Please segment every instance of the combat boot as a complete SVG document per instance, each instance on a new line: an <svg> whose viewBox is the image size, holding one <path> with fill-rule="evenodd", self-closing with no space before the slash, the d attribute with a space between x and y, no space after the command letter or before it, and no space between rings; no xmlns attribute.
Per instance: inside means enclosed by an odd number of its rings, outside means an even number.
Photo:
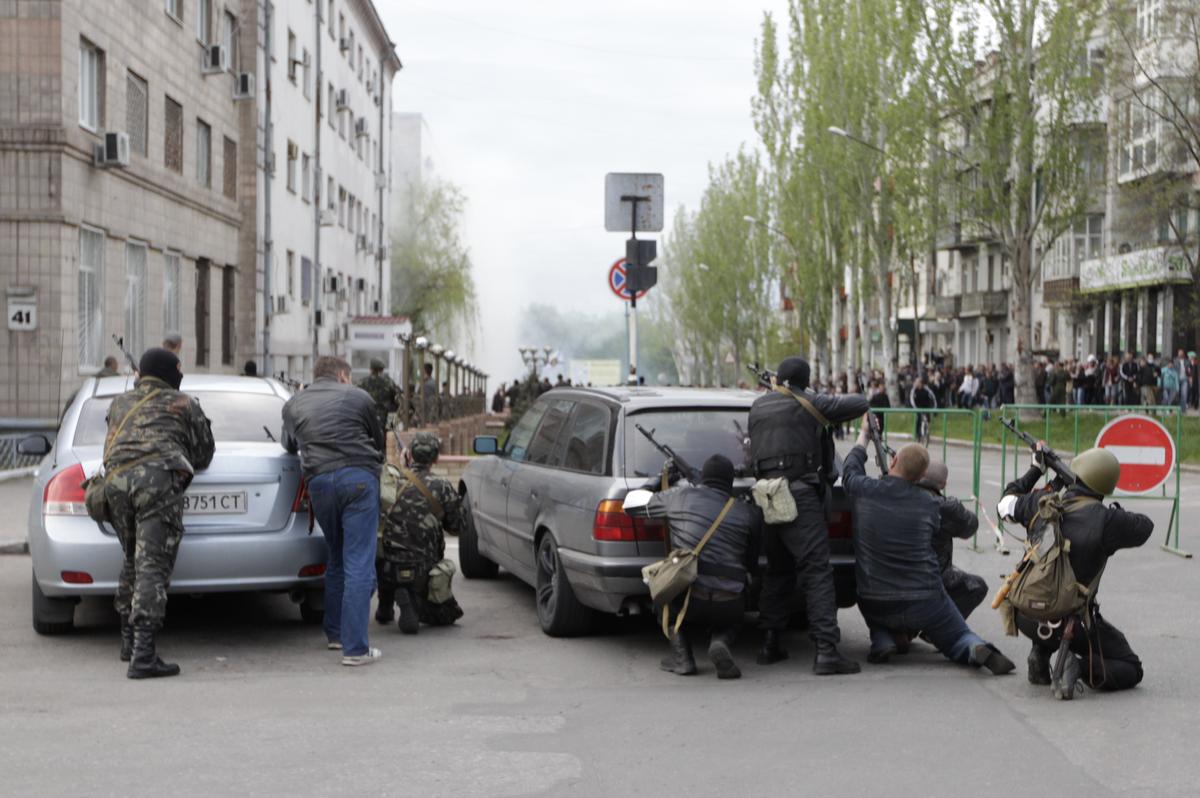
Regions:
<svg viewBox="0 0 1200 798"><path fill-rule="evenodd" d="M374 616L377 623L384 625L390 625L395 619L394 613L395 593L394 588L379 587L378 592L378 605Z"/></svg>
<svg viewBox="0 0 1200 798"><path fill-rule="evenodd" d="M690 642L684 632L680 630L670 640L671 654L660 661L660 669L685 676L697 674L697 670Z"/></svg>
<svg viewBox="0 0 1200 798"><path fill-rule="evenodd" d="M813 666L813 673L817 675L845 675L859 673L861 669L860 665L841 654L833 643L818 643Z"/></svg>
<svg viewBox="0 0 1200 798"><path fill-rule="evenodd" d="M156 632L155 627L138 624L134 628L134 635L131 661L126 676L131 679L153 678L174 676L180 674L180 668L177 664L167 663L157 656L154 637Z"/></svg>
<svg viewBox="0 0 1200 798"><path fill-rule="evenodd" d="M994 675L1006 675L1015 669L1015 664L1000 652L994 645L986 643L974 648L971 656L972 662L979 666L987 669Z"/></svg>
<svg viewBox="0 0 1200 798"><path fill-rule="evenodd" d="M401 588L396 591L396 601L399 611L398 625L402 633L410 635L418 634L420 626L420 621L417 609L409 590L405 588Z"/></svg>
<svg viewBox="0 0 1200 798"><path fill-rule="evenodd" d="M780 641L780 635L778 631L773 629L766 629L763 634L762 644L756 660L759 665L767 665L788 659L788 652L783 647Z"/></svg>
<svg viewBox="0 0 1200 798"><path fill-rule="evenodd" d="M129 662L132 658L134 639L134 630L127 614L120 614L121 645L119 657L121 662Z"/></svg>
<svg viewBox="0 0 1200 798"><path fill-rule="evenodd" d="M1050 650L1034 644L1027 658L1027 676L1029 684L1045 686L1051 685L1050 662Z"/></svg>
<svg viewBox="0 0 1200 798"><path fill-rule="evenodd" d="M715 668L719 679L740 679L741 673L732 656L731 650L732 640L730 634L719 632L714 632L711 639L708 654Z"/></svg>
<svg viewBox="0 0 1200 798"><path fill-rule="evenodd" d="M1081 675L1082 671L1080 658L1068 650L1064 650L1058 657L1052 672L1052 692L1056 699L1066 701L1073 700L1077 692L1082 693Z"/></svg>

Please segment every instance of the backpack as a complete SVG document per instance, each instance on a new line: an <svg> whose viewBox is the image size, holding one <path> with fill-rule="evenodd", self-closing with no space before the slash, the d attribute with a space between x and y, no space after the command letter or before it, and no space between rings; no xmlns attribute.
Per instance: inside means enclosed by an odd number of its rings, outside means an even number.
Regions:
<svg viewBox="0 0 1200 798"><path fill-rule="evenodd" d="M1013 577L1009 589L999 606L1006 634L1017 637L1016 613L1044 624L1082 613L1091 604L1103 572L1103 567L1089 585L1079 584L1069 559L1071 543L1062 535L1061 526L1062 516L1094 500L1081 496L1068 500L1058 491L1039 497L1038 509L1025 542L1026 554Z"/></svg>

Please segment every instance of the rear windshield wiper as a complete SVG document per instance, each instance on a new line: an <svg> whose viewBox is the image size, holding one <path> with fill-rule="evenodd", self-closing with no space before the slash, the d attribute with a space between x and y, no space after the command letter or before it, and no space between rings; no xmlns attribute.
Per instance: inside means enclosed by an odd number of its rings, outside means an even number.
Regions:
<svg viewBox="0 0 1200 798"><path fill-rule="evenodd" d="M269 428L265 425L263 425L263 429L267 436L270 441L274 442L278 442L271 432Z"/></svg>

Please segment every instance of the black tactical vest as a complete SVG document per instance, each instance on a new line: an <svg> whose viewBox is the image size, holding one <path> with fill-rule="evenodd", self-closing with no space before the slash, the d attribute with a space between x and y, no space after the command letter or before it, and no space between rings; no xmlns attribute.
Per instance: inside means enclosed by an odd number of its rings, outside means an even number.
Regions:
<svg viewBox="0 0 1200 798"><path fill-rule="evenodd" d="M763 478L785 477L790 480L815 476L823 471L829 472L832 463L825 463L826 451L832 452L832 447L825 444L829 434L793 397L770 391L755 400L749 414L749 431L751 442L751 457L756 476Z"/></svg>

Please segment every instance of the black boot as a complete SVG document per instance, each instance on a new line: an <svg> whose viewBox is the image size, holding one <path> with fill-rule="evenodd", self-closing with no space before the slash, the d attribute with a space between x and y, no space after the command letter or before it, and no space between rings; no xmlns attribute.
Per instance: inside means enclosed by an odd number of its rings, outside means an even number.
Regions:
<svg viewBox="0 0 1200 798"><path fill-rule="evenodd" d="M119 658L123 662L129 662L132 657L134 641L134 631L127 614L121 614L120 619L121 645Z"/></svg>
<svg viewBox="0 0 1200 798"><path fill-rule="evenodd" d="M410 635L419 633L420 623L419 615L415 604L408 589L401 588L396 591L396 603L399 609L398 625L402 633Z"/></svg>
<svg viewBox="0 0 1200 798"><path fill-rule="evenodd" d="M719 679L740 679L741 673L732 656L731 649L733 640L730 634L714 631L710 643L708 654L715 668Z"/></svg>
<svg viewBox="0 0 1200 798"><path fill-rule="evenodd" d="M859 664L843 656L832 643L818 643L817 652L814 660L813 671L815 675L836 675L855 674L860 672L861 668Z"/></svg>
<svg viewBox="0 0 1200 798"><path fill-rule="evenodd" d="M1015 669L1015 664L1005 656L993 644L984 644L975 647L972 654L972 661L979 666L987 669L994 675L1006 675Z"/></svg>
<svg viewBox="0 0 1200 798"><path fill-rule="evenodd" d="M167 663L156 655L155 640L155 627L140 625L134 626L134 635L132 657L126 676L131 679L141 679L174 676L180 674L180 669L177 664Z"/></svg>
<svg viewBox="0 0 1200 798"><path fill-rule="evenodd" d="M1082 685L1081 676L1082 670L1080 658L1069 650L1064 650L1058 656L1052 672L1052 692L1056 699L1066 701L1073 700L1077 692L1082 694Z"/></svg>
<svg viewBox="0 0 1200 798"><path fill-rule="evenodd" d="M670 640L671 654L660 661L660 666L662 670L685 676L697 674L697 670L690 642L681 629Z"/></svg>
<svg viewBox="0 0 1200 798"><path fill-rule="evenodd" d="M395 593L394 589L388 589L380 588L378 592L378 605L374 617L378 624L385 625L389 625L395 620L394 611L395 597Z"/></svg>
<svg viewBox="0 0 1200 798"><path fill-rule="evenodd" d="M782 647L779 631L772 629L766 629L763 634L762 644L756 662L761 665L767 665L788 659L788 652Z"/></svg>
<svg viewBox="0 0 1200 798"><path fill-rule="evenodd" d="M1047 686L1052 683L1050 671L1050 651L1034 643L1027 659L1027 676L1029 684Z"/></svg>

